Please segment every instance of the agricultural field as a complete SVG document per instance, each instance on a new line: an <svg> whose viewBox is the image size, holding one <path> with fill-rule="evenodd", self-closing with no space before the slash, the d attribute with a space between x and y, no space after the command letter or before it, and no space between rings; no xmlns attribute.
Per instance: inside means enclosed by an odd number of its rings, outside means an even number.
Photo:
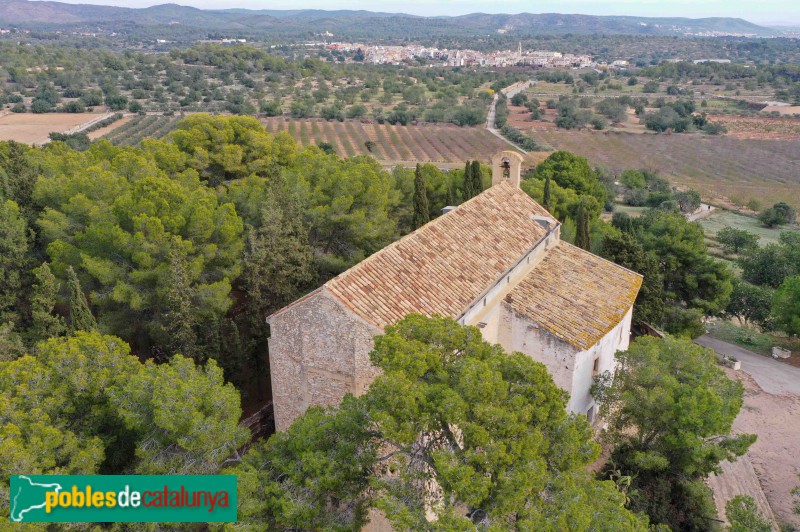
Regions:
<svg viewBox="0 0 800 532"><path fill-rule="evenodd" d="M108 125L87 133L88 138L93 141L109 135L112 131L137 118L137 115L129 115L123 117Z"/></svg>
<svg viewBox="0 0 800 532"><path fill-rule="evenodd" d="M755 117L747 116L713 115L710 120L723 124L727 129L727 136L742 139L796 140L800 139L800 118L781 117L781 118L759 116Z"/></svg>
<svg viewBox="0 0 800 532"><path fill-rule="evenodd" d="M777 113L781 115L800 115L800 106L796 105L792 106L784 106L772 105L764 108L761 112L764 113Z"/></svg>
<svg viewBox="0 0 800 532"><path fill-rule="evenodd" d="M23 143L40 145L49 142L49 133L54 132L63 133L73 128L91 122L103 114L67 113L50 113L44 114L10 113L0 116L0 141L11 140Z"/></svg>
<svg viewBox="0 0 800 532"><path fill-rule="evenodd" d="M181 117L154 115L138 115L127 121L112 129L100 138L110 142L115 145L128 145L133 146L138 145L141 140L145 138L161 138L174 129Z"/></svg>
<svg viewBox="0 0 800 532"><path fill-rule="evenodd" d="M292 119L277 117L261 120L267 130L272 133L286 131L303 145L330 143L339 156L371 155L384 164L413 164L417 162L429 162L445 167L461 166L467 160L478 159L487 164L493 154L502 150L511 149L510 145L481 127L460 127L448 124L398 125L367 123L351 120L341 122L316 119Z"/></svg>
<svg viewBox="0 0 800 532"><path fill-rule="evenodd" d="M570 131L551 128L547 129L533 129L530 134L537 141L561 150L567 150L587 157L592 165L602 166L616 173L632 168L643 168L659 172L677 186L684 186L697 190L712 201L727 199L739 205L745 205L750 199L756 199L764 206L783 200L800 208L800 140L742 140L728 137L687 134L632 134L608 132Z"/></svg>

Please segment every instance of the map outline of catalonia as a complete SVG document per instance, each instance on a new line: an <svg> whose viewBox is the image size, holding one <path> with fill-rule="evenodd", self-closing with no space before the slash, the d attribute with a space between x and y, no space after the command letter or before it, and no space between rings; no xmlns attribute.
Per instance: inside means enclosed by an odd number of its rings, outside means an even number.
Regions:
<svg viewBox="0 0 800 532"><path fill-rule="evenodd" d="M46 501L44 501L38 505L30 506L22 510L17 510L18 499L23 490L24 485L20 484L16 493L12 499L12 503L10 507L9 517L12 522L23 522L24 518L24 514L32 510L40 509L46 507ZM58 493L64 488L59 484L55 483L49 484L45 484L33 482L28 476L20 475L16 478L20 481L25 480L29 483L31 487L38 487L54 489Z"/></svg>

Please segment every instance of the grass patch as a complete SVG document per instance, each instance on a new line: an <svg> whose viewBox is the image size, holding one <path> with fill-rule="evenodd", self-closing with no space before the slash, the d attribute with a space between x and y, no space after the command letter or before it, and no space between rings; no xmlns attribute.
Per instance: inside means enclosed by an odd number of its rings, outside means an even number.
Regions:
<svg viewBox="0 0 800 532"><path fill-rule="evenodd" d="M790 350L795 354L800 352L800 339L787 336L781 333L765 333L745 326L741 326L734 322L725 320L717 320L707 326L709 336L736 345L765 356L771 356L772 346L778 346Z"/></svg>
<svg viewBox="0 0 800 532"><path fill-rule="evenodd" d="M796 226L786 226L775 228L769 228L765 227L755 218L736 213L731 211L721 210L717 210L707 217L697 221L703 228L707 236L714 238L719 231L726 227L731 227L748 231L759 235L759 244L763 246L769 243L774 243L778 242L779 236L782 231L797 230Z"/></svg>
<svg viewBox="0 0 800 532"><path fill-rule="evenodd" d="M614 212L627 213L630 217L635 218L641 216L644 211L647 210L647 207L633 206L626 205L624 204L616 203L614 207Z"/></svg>

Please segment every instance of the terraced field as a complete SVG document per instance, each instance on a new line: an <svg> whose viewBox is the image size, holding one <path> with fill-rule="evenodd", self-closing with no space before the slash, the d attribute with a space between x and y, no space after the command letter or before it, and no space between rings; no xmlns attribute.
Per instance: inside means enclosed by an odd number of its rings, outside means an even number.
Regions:
<svg viewBox="0 0 800 532"><path fill-rule="evenodd" d="M494 153L511 147L482 127L462 127L446 124L430 124L405 126L373 123L369 124L351 120L342 122L317 119L290 119L282 117L276 117L261 120L268 132L288 131L301 145L318 144L324 142L331 143L339 156L371 155L385 164L410 164L418 162L430 162L446 167L463 165L465 160L476 159L488 163Z"/></svg>
<svg viewBox="0 0 800 532"><path fill-rule="evenodd" d="M592 165L603 166L616 173L629 168L644 168L657 171L669 179L673 184L691 187L711 198L727 198L739 204L744 204L751 199L758 199L764 206L779 201L787 201L800 209L800 140L742 140L724 136L714 137L691 134L654 135L561 130L553 129L531 129L531 136L557 149L570 151L587 157Z"/></svg>

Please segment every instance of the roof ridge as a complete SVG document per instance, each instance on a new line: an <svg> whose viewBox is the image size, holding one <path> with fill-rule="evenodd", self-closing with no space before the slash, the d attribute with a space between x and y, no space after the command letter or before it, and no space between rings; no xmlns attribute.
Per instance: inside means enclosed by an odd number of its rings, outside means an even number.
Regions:
<svg viewBox="0 0 800 532"><path fill-rule="evenodd" d="M518 187L515 187L507 182L502 182L495 185L490 186L479 194L456 206L457 208L450 211L437 217L409 233L401 237L382 248L378 250L326 282L323 286L328 286L336 281L356 267L367 264L380 254L388 251L404 243L403 241L419 233L422 229L433 227L440 224L449 219L447 216L459 209L466 207L473 203L478 199L485 195L491 195L487 193L498 191L502 188L508 188L511 192L515 191L519 191L534 204L539 206L543 209L536 201Z"/></svg>

